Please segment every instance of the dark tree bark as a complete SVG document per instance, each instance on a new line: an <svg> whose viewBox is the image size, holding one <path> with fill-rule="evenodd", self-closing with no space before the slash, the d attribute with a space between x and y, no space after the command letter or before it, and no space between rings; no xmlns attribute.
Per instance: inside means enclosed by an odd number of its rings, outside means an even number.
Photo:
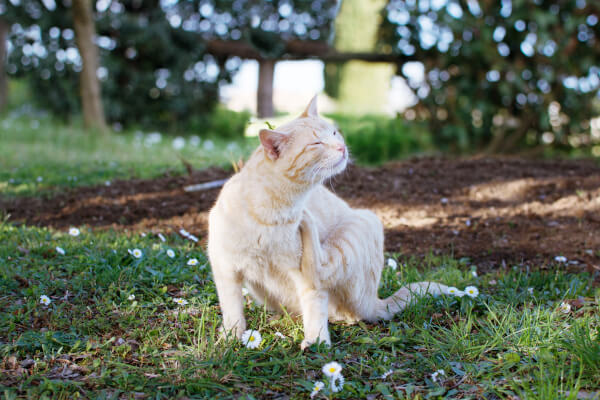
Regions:
<svg viewBox="0 0 600 400"><path fill-rule="evenodd" d="M7 55L7 45L8 23L4 20L0 18L0 113L4 110L8 102L8 85L6 73Z"/></svg>
<svg viewBox="0 0 600 400"><path fill-rule="evenodd" d="M97 71L99 64L99 58L98 49L94 42L95 30L91 0L73 0L72 5L76 41L82 61L82 69L80 75L80 92L85 126L88 128L94 128L106 131L106 125L101 98L101 90L99 81L97 75Z"/></svg>
<svg viewBox="0 0 600 400"><path fill-rule="evenodd" d="M274 60L259 60L259 74L257 96L257 114L259 118L266 118L274 116L273 97L273 85L275 62Z"/></svg>

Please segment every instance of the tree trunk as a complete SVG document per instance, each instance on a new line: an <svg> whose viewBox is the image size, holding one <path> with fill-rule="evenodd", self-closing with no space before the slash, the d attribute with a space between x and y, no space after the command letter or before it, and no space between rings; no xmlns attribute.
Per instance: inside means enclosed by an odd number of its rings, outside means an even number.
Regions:
<svg viewBox="0 0 600 400"><path fill-rule="evenodd" d="M98 49L94 42L95 30L91 0L73 0L72 4L74 25L76 37L76 41L82 61L82 69L80 73L80 91L84 120L86 128L94 128L106 131L106 125L101 98L101 90L99 81L97 75L97 71L99 64L99 58Z"/></svg>
<svg viewBox="0 0 600 400"><path fill-rule="evenodd" d="M257 114L259 118L266 118L274 116L273 97L273 85L275 62L274 60L259 60L259 75L257 95Z"/></svg>
<svg viewBox="0 0 600 400"><path fill-rule="evenodd" d="M338 110L349 113L371 113L380 114L385 112L389 102L388 98L391 86L391 81L395 71L395 65L390 63L369 63L356 60L343 63L327 63L324 71L325 85L325 91L337 100ZM387 0L343 0L335 20L335 34L334 41L335 49L340 53L367 53L376 51L379 27L381 23L381 11L387 5ZM392 49L387 49L390 54Z"/></svg>
<svg viewBox="0 0 600 400"><path fill-rule="evenodd" d="M0 18L0 113L4 110L8 102L8 85L6 73L7 55L7 45L8 23L4 20Z"/></svg>

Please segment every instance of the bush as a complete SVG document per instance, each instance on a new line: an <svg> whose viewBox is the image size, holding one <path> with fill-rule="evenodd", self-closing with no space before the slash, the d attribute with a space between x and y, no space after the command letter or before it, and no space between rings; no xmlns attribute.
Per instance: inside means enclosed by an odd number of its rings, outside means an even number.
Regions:
<svg viewBox="0 0 600 400"><path fill-rule="evenodd" d="M350 149L351 156L357 163L366 164L378 164L390 160L402 158L408 155L432 149L431 136L423 126L416 124L409 124L399 118L392 118L380 116L368 115L359 117L344 115L329 115L338 125Z"/></svg>

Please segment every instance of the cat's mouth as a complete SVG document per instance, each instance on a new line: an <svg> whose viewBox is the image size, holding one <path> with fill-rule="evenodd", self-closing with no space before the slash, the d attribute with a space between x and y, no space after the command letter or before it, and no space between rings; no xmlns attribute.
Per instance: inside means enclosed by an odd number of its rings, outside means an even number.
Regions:
<svg viewBox="0 0 600 400"><path fill-rule="evenodd" d="M342 167L342 169L346 166L343 164L347 161L348 157L348 152L346 151L344 151L343 155L342 153L342 158L332 167L335 171L336 170L340 167Z"/></svg>

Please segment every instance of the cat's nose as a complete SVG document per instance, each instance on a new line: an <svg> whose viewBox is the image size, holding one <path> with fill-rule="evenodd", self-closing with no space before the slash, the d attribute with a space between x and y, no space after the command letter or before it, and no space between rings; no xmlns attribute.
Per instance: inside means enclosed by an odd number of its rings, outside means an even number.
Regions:
<svg viewBox="0 0 600 400"><path fill-rule="evenodd" d="M345 144L340 144L337 146L337 150L341 152L345 156L347 150Z"/></svg>

